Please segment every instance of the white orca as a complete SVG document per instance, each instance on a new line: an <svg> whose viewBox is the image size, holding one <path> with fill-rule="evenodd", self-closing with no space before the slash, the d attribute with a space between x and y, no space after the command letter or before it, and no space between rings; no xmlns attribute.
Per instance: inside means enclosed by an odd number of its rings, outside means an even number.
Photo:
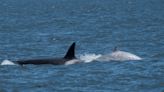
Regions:
<svg viewBox="0 0 164 92"><path fill-rule="evenodd" d="M133 60L142 60L142 58L138 56L131 53L119 50L118 51L116 47L115 47L112 53L111 53L107 55L104 55L101 57L97 59L99 60L107 61L112 60L120 61Z"/></svg>

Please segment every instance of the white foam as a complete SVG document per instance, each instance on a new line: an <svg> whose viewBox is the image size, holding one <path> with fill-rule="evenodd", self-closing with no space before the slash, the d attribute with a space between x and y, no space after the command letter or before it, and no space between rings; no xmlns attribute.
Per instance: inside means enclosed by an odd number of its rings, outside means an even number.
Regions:
<svg viewBox="0 0 164 92"><path fill-rule="evenodd" d="M3 60L1 64L2 65L17 65L11 61L7 60Z"/></svg>
<svg viewBox="0 0 164 92"><path fill-rule="evenodd" d="M94 54L83 54L82 56L81 54L79 58L81 58L79 59L86 63L92 62L93 61L99 58L100 57L102 56L99 54L98 55Z"/></svg>

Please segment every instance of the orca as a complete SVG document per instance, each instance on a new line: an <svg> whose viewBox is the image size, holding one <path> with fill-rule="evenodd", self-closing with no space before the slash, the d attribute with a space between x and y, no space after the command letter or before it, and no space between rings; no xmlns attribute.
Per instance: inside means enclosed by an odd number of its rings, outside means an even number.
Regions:
<svg viewBox="0 0 164 92"><path fill-rule="evenodd" d="M118 49L116 46L113 50L113 52L109 54L101 56L101 57L96 60L107 61L112 61L110 60L118 61L122 61L135 60L142 60L142 58L136 55L129 52L118 50Z"/></svg>
<svg viewBox="0 0 164 92"><path fill-rule="evenodd" d="M68 63L69 61L73 62L71 61L76 59L75 52L75 42L73 42L71 46L69 48L67 52L64 57L60 58L54 58L50 59L52 58L48 59L35 59L23 60L13 61L20 65L34 64L35 65L47 64L58 65L62 65ZM78 63L77 59L74 63Z"/></svg>
<svg viewBox="0 0 164 92"><path fill-rule="evenodd" d="M111 53L110 56L111 60L117 60L121 61L132 60L142 60L142 58L136 55L129 52L118 50L117 51L117 47L116 50Z"/></svg>

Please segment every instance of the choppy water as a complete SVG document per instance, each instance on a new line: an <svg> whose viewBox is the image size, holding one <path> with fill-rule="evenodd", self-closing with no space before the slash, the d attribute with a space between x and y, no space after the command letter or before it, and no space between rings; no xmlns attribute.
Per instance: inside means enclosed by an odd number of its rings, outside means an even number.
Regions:
<svg viewBox="0 0 164 92"><path fill-rule="evenodd" d="M66 65L57 66L51 65L42 65L38 66L34 65L20 66L0 66L0 92L55 92L109 92L164 92L164 19L164 1L162 0L0 0L0 61L6 59L13 60L33 58L62 57L70 44L76 40L77 46L76 48L77 58L84 54L87 54L92 56L103 55L109 54L116 45L121 50L131 52L145 59L139 61L123 61L125 62L115 61L106 62L100 61L95 61L88 63L75 64L66 66Z"/></svg>

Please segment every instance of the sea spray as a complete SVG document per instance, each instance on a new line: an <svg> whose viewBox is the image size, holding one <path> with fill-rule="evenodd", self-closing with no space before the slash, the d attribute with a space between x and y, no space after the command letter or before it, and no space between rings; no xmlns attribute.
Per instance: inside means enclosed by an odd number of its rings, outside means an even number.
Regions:
<svg viewBox="0 0 164 92"><path fill-rule="evenodd" d="M82 54L82 56L81 54L79 58L81 58L79 59L86 63L92 62L93 61L101 57L103 55L99 54L97 55L95 54Z"/></svg>

